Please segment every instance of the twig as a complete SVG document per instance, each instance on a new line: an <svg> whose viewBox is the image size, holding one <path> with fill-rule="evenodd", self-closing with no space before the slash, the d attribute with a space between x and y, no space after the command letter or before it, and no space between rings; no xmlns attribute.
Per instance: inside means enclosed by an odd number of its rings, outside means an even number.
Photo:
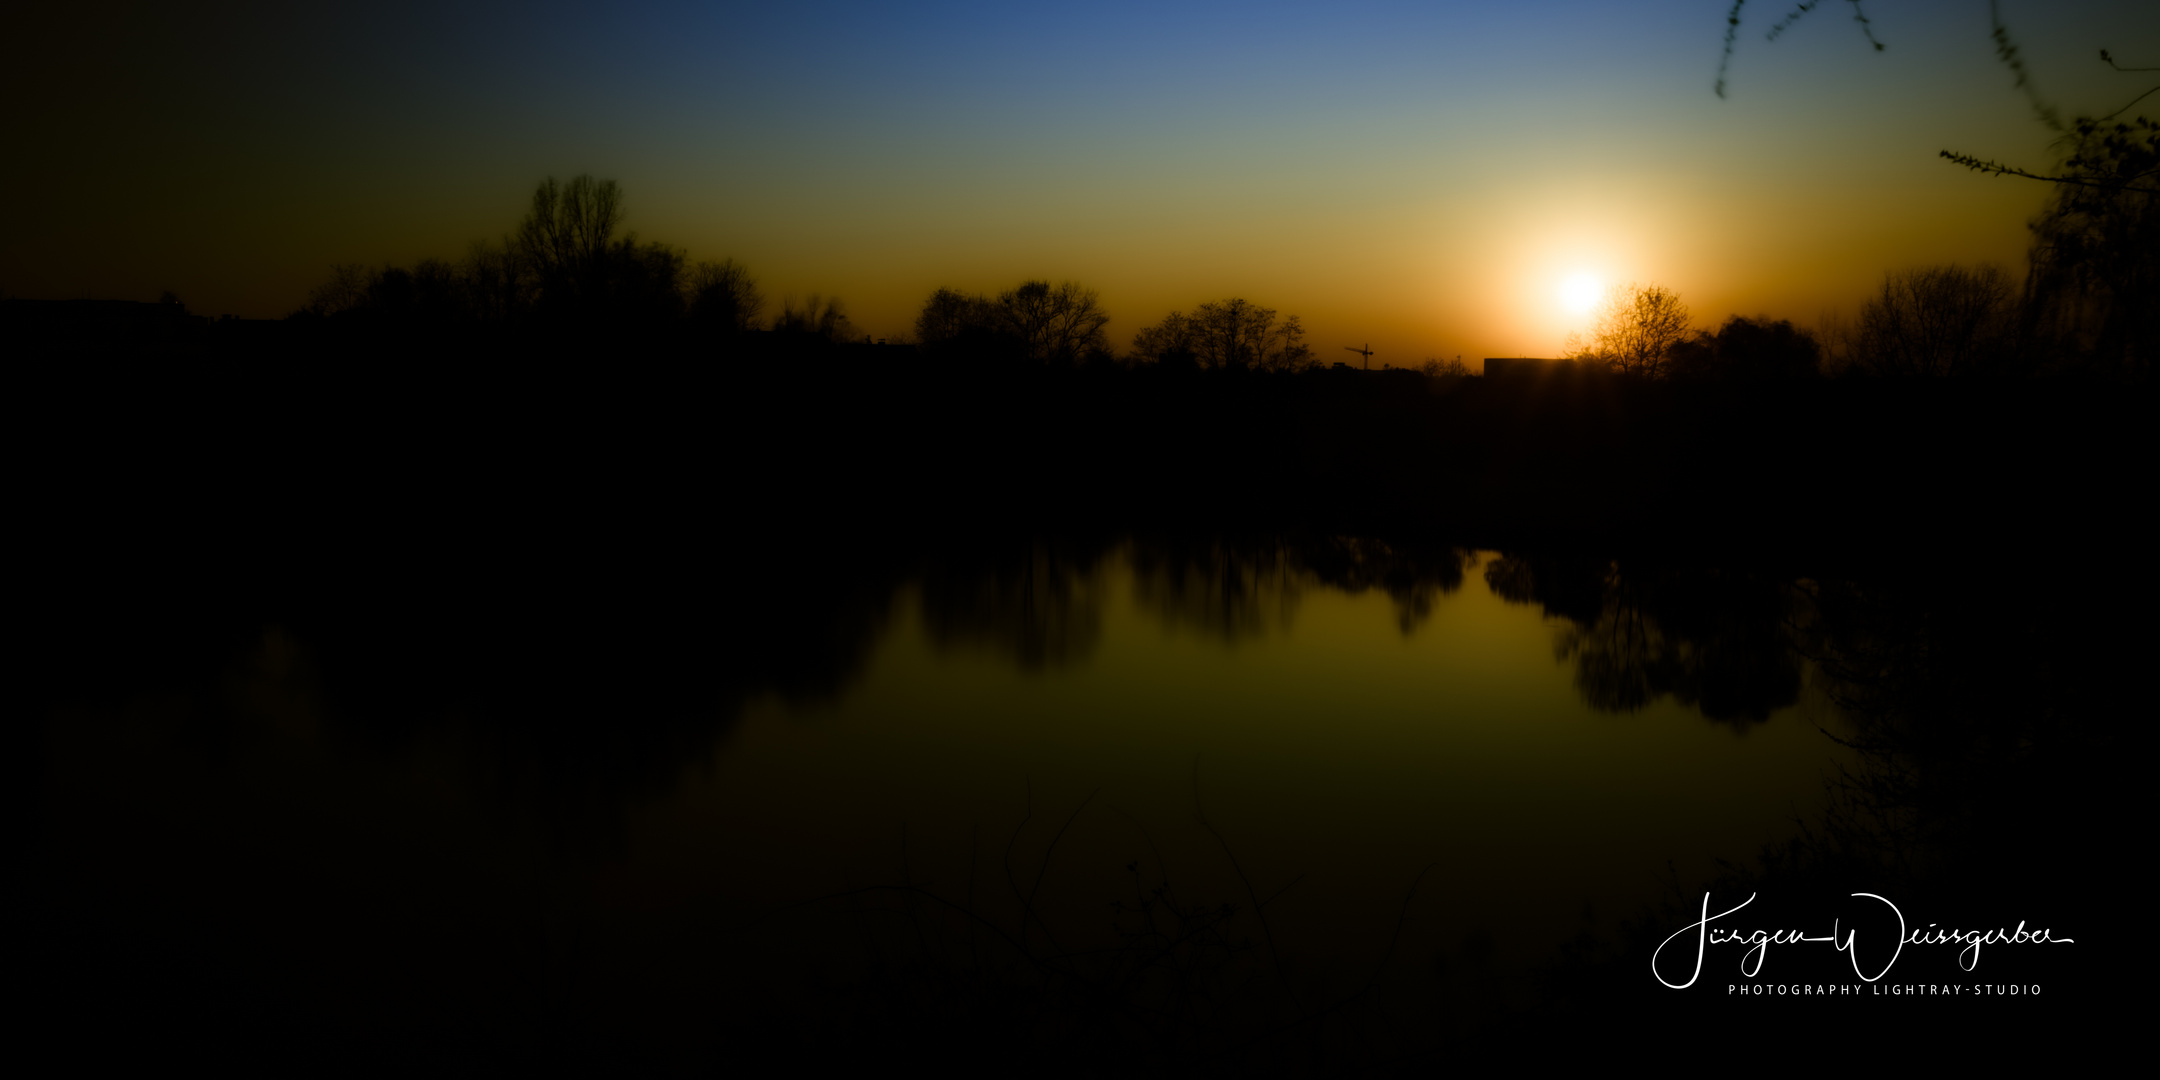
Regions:
<svg viewBox="0 0 2160 1080"><path fill-rule="evenodd" d="M1256 1037L1247 1043L1245 1049L1249 1049L1271 1039L1324 1019L1370 993L1391 961L1416 890L1422 880L1438 863L1431 863L1424 867L1413 881L1399 910L1398 919L1380 962L1361 989L1355 993L1339 999L1328 1006L1275 1030Z"/></svg>
<svg viewBox="0 0 2160 1080"><path fill-rule="evenodd" d="M1059 842L1075 820L1100 791L1096 789L1073 812L1055 836L1046 850L1037 878L1027 898L1022 920L1032 916L1042 928L1053 949L1062 950L1047 922L1034 912L1034 902Z"/></svg>
<svg viewBox="0 0 2160 1080"><path fill-rule="evenodd" d="M917 915L913 899L909 898L907 909L908 918L915 935L919 951L926 957L930 954L929 944L924 934L920 919ZM903 818L900 824L901 877L903 884L913 888L909 863L907 842L908 838L907 824Z"/></svg>
<svg viewBox="0 0 2160 1080"><path fill-rule="evenodd" d="M966 910L974 910L973 898L977 873L977 857L979 842L979 823L973 823L971 827L969 874L966 889ZM981 977L982 969L976 938L974 921L968 920L968 940L971 967L977 977Z"/></svg>
<svg viewBox="0 0 2160 1080"><path fill-rule="evenodd" d="M1196 757L1193 769L1193 782L1196 816L1199 822L1218 842L1253 902L1256 915L1260 922L1276 974L1284 989L1294 994L1272 935L1271 928L1255 889L1227 841L1205 816L1200 790L1199 770L1201 761Z"/></svg>
<svg viewBox="0 0 2160 1080"><path fill-rule="evenodd" d="M2160 188L2140 186L2134 183L2112 184L2066 176L2046 176L2020 168L1978 158L1970 155L1944 150L1939 153L1940 157L1990 175L2006 175L2071 186L2084 187L2110 191L2132 191L2160 193Z"/></svg>
<svg viewBox="0 0 2160 1080"><path fill-rule="evenodd" d="M2065 130L2056 109L2040 97L2020 56L2017 46L2011 41L2007 27L2001 19L1997 0L1990 1L1991 36L1995 42L1998 59L2014 74L2016 88L2024 92L2038 119L2053 131L2061 132Z"/></svg>
<svg viewBox="0 0 2160 1080"><path fill-rule="evenodd" d="M1012 853L1018 838L1032 818L1032 791L1031 778L1024 777L1024 807L1023 818L1008 840L1003 859L1004 874L1014 898L1023 904L1023 915L1020 929L1023 942L1027 933L1026 900L1021 894L1012 875Z"/></svg>

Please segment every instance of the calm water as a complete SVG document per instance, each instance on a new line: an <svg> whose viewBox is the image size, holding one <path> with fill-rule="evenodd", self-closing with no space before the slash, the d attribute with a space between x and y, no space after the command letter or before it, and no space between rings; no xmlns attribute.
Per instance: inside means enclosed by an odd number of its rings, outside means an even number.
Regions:
<svg viewBox="0 0 2160 1080"><path fill-rule="evenodd" d="M1177 580L1123 548L1061 580L1047 559L980 589L961 618L916 583L902 589L859 677L831 700L805 704L762 698L669 797L638 809L625 876L653 889L779 897L899 879L902 823L917 876L960 885L971 836L999 846L1014 835L1031 799L1037 817L1018 842L1032 867L1057 826L1084 804L1052 865L1054 887L1104 900L1129 860L1167 861L1174 877L1242 900L1220 845L1197 824L1201 813L1219 829L1263 895L1303 878L1279 904L1287 940L1326 955L1388 933L1411 880L1434 863L1414 911L1433 934L1491 932L1505 950L1546 951L1577 928L1587 900L1607 909L1653 898L1668 859L1699 873L1714 855L1747 856L1820 809L1824 781L1843 751L1817 727L1828 713L1804 697L1761 720L1719 725L1665 693L1627 712L1596 709L1579 688L1583 629L1571 620L1499 598L1483 579L1494 553L1464 553L1466 584L1407 606L1380 589L1346 590L1284 565L1241 565L1209 580Z"/></svg>
<svg viewBox="0 0 2160 1080"><path fill-rule="evenodd" d="M1904 677L1871 658L1898 640L1861 591L1741 572L1338 539L1299 543L1136 540L988 544L880 560L725 565L651 603L483 603L427 607L388 593L363 618L335 605L199 631L183 617L134 647L78 660L87 680L55 698L44 729L45 896L62 918L70 970L124 970L139 1008L197 999L307 1027L400 1034L453 1032L484 1049L558 1025L693 1050L715 1012L772 1006L895 948L956 957L965 925L1036 951L1086 952L1162 886L1187 913L1237 905L1224 940L1256 942L1279 982L1321 1000L1387 974L1400 993L1464 1015L1528 1000L1534 973L1574 935L1602 929L1824 820L1828 785L1865 770L1850 706ZM927 938L905 904L943 904Z"/></svg>

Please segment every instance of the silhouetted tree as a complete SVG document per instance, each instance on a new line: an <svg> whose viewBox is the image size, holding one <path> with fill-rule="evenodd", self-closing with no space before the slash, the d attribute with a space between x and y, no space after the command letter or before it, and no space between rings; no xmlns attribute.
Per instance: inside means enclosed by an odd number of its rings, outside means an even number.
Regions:
<svg viewBox="0 0 2160 1080"><path fill-rule="evenodd" d="M2002 269L1988 264L1969 269L1954 264L1888 274L1880 291L1863 305L1854 343L1854 360L1864 371L1881 376L1959 376L2000 370L2012 351L2013 291Z"/></svg>
<svg viewBox="0 0 2160 1080"><path fill-rule="evenodd" d="M430 257L407 269L387 266L377 271L350 264L337 265L295 315L433 332L456 326L504 329L539 323L553 330L569 327L654 330L670 327L694 307L701 320L743 330L754 323L762 301L746 271L731 261L701 264L692 275L684 252L661 243L640 243L634 234L616 236L622 220L621 193L614 183L580 176L563 185L551 178L539 185L518 228L500 244L477 241L464 261L454 264Z"/></svg>
<svg viewBox="0 0 2160 1080"><path fill-rule="evenodd" d="M690 270L687 283L689 314L701 327L725 333L738 333L756 328L765 301L746 267L730 258L716 262L708 261L700 262Z"/></svg>
<svg viewBox="0 0 2160 1080"><path fill-rule="evenodd" d="M1056 285L1044 280L1030 280L993 298L946 288L939 289L926 302L915 324L919 343L948 351L960 349L987 359L995 355L1067 366L1108 351L1102 329L1110 317L1100 309L1098 293L1070 280Z"/></svg>
<svg viewBox="0 0 2160 1080"><path fill-rule="evenodd" d="M1806 378L1819 374L1822 350L1814 335L1787 322L1762 315L1752 318L1733 316L1715 334L1699 333L1674 348L1670 358L1671 375L1678 379L1756 380Z"/></svg>
<svg viewBox="0 0 2160 1080"><path fill-rule="evenodd" d="M2160 215L2153 200L2160 195L2160 125L2145 116L2118 119L2132 107L2160 91L2160 85L2147 85L2110 113L2064 121L2058 108L2041 96L1997 4L1990 4L1991 33L1998 61L2008 69L2037 121L2054 133L2068 152L2060 168L2048 174L1947 149L1939 157L1990 175L2022 177L2055 185L2050 207L2033 225L2035 240L2023 300L2023 323L2013 356L2020 367L2035 368L2051 359L2040 353L2054 351L2054 362L2123 373L2144 373L2160 347ZM1745 1L1735 0L1729 12L1716 89L1722 97ZM1805 0L1769 29L1771 39L1817 6L1817 0ZM2117 73L2148 76L2160 68L2122 66L2103 48L2098 59ZM1859 0L1848 0L1867 40L1880 51Z"/></svg>
<svg viewBox="0 0 2160 1080"><path fill-rule="evenodd" d="M966 336L995 334L1000 332L1000 321L995 303L987 296L965 293L949 288L939 288L925 303L915 323L915 333L918 342L926 346L938 346Z"/></svg>
<svg viewBox="0 0 2160 1080"><path fill-rule="evenodd" d="M301 312L320 317L330 317L358 308L366 301L371 275L367 268L358 264L336 264L332 266L330 279L312 290Z"/></svg>
<svg viewBox="0 0 2160 1080"><path fill-rule="evenodd" d="M463 268L467 299L472 317L481 324L499 327L511 325L524 318L531 311L536 285L531 270L515 245L498 246L480 241L473 244Z"/></svg>
<svg viewBox="0 0 2160 1080"><path fill-rule="evenodd" d="M1278 319L1276 312L1237 298L1200 304L1191 316L1174 311L1162 322L1137 332L1133 345L1136 354L1151 361L1175 363L1187 360L1205 369L1295 372L1318 364L1310 348L1303 343L1303 330L1297 315Z"/></svg>
<svg viewBox="0 0 2160 1080"><path fill-rule="evenodd" d="M597 314L625 325L650 328L662 326L682 316L686 308L685 283L686 254L679 249L657 243L638 244L632 236L619 242L608 252Z"/></svg>
<svg viewBox="0 0 2160 1080"><path fill-rule="evenodd" d="M1675 292L1661 286L1630 283L1612 288L1600 310L1590 347L1570 350L1572 359L1600 364L1618 373L1656 379L1667 375L1672 351L1689 337L1690 314Z"/></svg>
<svg viewBox="0 0 2160 1080"><path fill-rule="evenodd" d="M1054 286L1044 280L1034 280L999 295L997 305L1006 323L1024 344L1031 359L1050 363L1072 365L1091 352L1106 349L1106 340L1102 331L1110 317L1100 309L1098 294L1069 280Z"/></svg>
<svg viewBox="0 0 2160 1080"><path fill-rule="evenodd" d="M827 298L817 294L811 294L800 302L791 297L784 300L781 312L772 328L777 333L812 337L835 343L855 341L859 335L845 313L843 302L837 297Z"/></svg>
<svg viewBox="0 0 2160 1080"><path fill-rule="evenodd" d="M551 176L536 188L528 212L511 240L530 263L554 303L573 302L576 291L595 284L621 219L621 194L615 181L596 182L590 175L581 175L562 186Z"/></svg>
<svg viewBox="0 0 2160 1080"><path fill-rule="evenodd" d="M389 265L373 271L351 263L333 267L331 279L312 291L308 303L294 314L314 318L331 318L376 327L395 327L418 332L438 332L469 321L472 316L472 285L465 270L439 259L425 258L408 269Z"/></svg>
<svg viewBox="0 0 2160 1080"><path fill-rule="evenodd" d="M1179 312L1174 311L1159 324L1143 328L1135 334L1132 344L1133 354L1138 359L1173 368L1192 368L1198 365L1195 343L1196 330L1191 320Z"/></svg>
<svg viewBox="0 0 2160 1080"><path fill-rule="evenodd" d="M2054 339L2061 349L2105 370L2145 373L2160 354L2160 124L2141 116L2127 123L2080 117L2073 130L2072 147L2047 211L2032 225L2035 237L2025 298L2036 335Z"/></svg>
<svg viewBox="0 0 2160 1080"><path fill-rule="evenodd" d="M529 267L537 283L537 307L548 317L582 322L603 321L650 322L679 314L683 305L684 254L663 244L638 244L634 234L615 239L623 219L621 191L614 181L596 181L589 175L581 175L562 185L551 177L536 187L530 208L510 242L522 266Z"/></svg>

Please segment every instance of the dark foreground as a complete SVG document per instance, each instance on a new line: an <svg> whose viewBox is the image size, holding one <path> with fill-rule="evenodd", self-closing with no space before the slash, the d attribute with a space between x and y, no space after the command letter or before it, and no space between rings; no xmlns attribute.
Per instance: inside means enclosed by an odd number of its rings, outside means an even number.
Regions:
<svg viewBox="0 0 2160 1080"><path fill-rule="evenodd" d="M2120 1040L2142 964L2114 935L2132 916L2152 574L2131 525L2144 498L2145 393L2067 383L1664 387L1585 379L1490 383L1328 372L1288 380L1129 370L1001 374L887 364L870 348L832 350L813 364L601 369L573 363L419 365L356 355L18 369L9 404L24 450L17 520L34 539L15 605L29 629L16 728L30 886L10 952L39 1039L84 1063L209 1061L262 1069L709 1072L837 1059L1008 1072L1429 1072L1466 1059L1596 1057L1688 1063L1731 1052L2074 1053ZM1630 602L1704 653L1774 631L1829 682L1866 760L1798 843L1740 861L1724 880L1675 882L1667 908L1587 918L1576 946L1523 974L1487 971L1475 940L1436 956L1379 956L1332 983L1291 978L1246 894L1187 896L1140 878L1126 908L1049 925L1026 889L969 898L900 882L783 913L750 913L681 947L699 965L630 971L577 930L592 888L624 809L658 793L757 696L831 694L861 662L871 621L903 580L993 580L1043 537L1082 548L1126 536L1219 560L1285 550L1310 571L1412 591L1464 546L1514 552L1522 597L1561 618ZM1893 896L1909 920L1992 918L2077 929L2078 944L2048 952L1992 948L1973 977L1939 959L1901 959L1893 985L2042 985L2040 997L1849 994L1776 1000L1727 994L1737 950L1714 953L1695 988L1671 992L1648 977L1650 950L1695 916L1706 888L1720 910L1755 892L1749 928L1876 918L1851 893ZM413 780L412 805L474 799L498 865L460 865L430 826L378 829L326 772L238 785L203 809L189 776L238 776L262 739L238 666L268 625L316 646L325 736L388 757L450 740L452 772ZM250 827L278 783L321 784L353 817L295 818L289 836ZM174 792L170 817L100 818L84 791ZM1845 956L1772 955L1795 984L1856 985ZM1750 616L1751 582L1806 593L1808 619ZM131 716L110 747L83 749L88 714Z"/></svg>

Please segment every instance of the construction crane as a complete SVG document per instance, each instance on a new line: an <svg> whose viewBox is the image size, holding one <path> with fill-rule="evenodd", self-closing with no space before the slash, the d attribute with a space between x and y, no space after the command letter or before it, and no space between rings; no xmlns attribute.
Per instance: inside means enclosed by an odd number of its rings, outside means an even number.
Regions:
<svg viewBox="0 0 2160 1080"><path fill-rule="evenodd" d="M1369 343L1366 343L1366 347L1362 348L1357 348L1345 346L1345 350L1360 354L1364 358L1363 363L1363 370L1369 371L1369 361L1371 356L1374 355L1374 350L1369 349Z"/></svg>

